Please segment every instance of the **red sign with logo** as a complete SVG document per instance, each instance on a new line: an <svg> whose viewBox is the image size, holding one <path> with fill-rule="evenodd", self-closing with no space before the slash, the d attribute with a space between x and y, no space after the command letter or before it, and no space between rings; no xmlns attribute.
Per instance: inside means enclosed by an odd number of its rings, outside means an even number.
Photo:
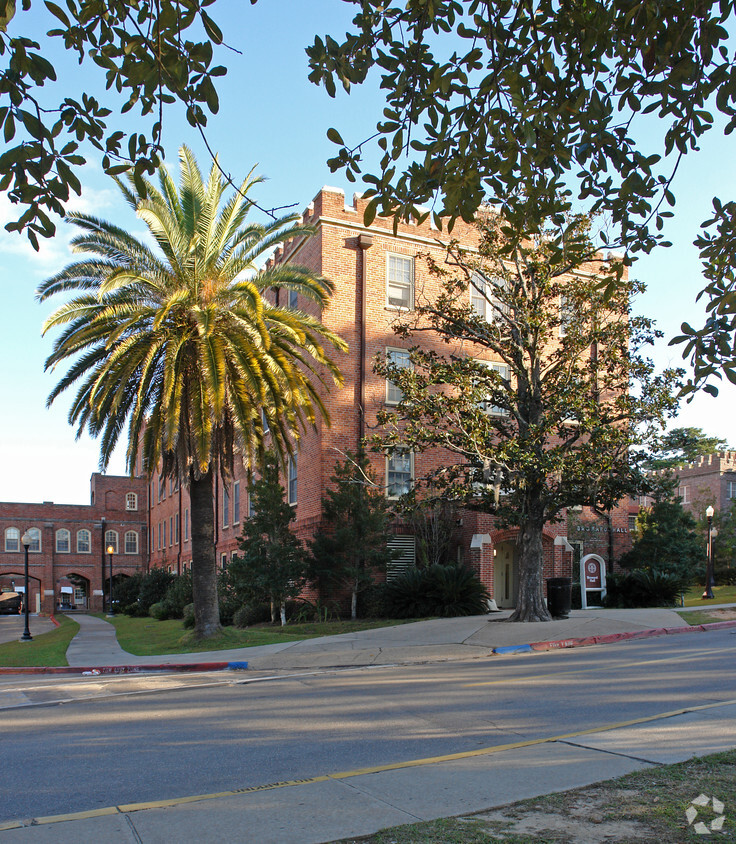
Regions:
<svg viewBox="0 0 736 844"><path fill-rule="evenodd" d="M594 559L590 559L585 562L585 581L586 589L602 589L602 575L600 562Z"/></svg>

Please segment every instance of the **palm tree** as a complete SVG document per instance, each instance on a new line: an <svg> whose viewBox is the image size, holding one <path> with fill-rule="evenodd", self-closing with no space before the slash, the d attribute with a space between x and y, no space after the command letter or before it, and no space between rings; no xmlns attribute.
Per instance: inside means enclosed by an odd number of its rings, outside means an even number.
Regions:
<svg viewBox="0 0 736 844"><path fill-rule="evenodd" d="M288 264L255 268L272 247L292 238L312 235L313 229L293 215L262 225L245 222L252 203L246 195L261 179L251 174L220 209L225 186L215 161L205 184L192 152L182 146L179 190L165 167L158 171L159 186L116 180L125 197L149 229L156 246L150 247L121 228L85 214L71 213L66 218L82 231L72 242L75 251L94 256L71 264L39 287L39 300L72 292L74 297L48 317L43 330L62 329L46 362L46 370L70 361L69 368L49 396L48 406L71 385L79 383L69 415L69 422L101 439L100 465L103 470L127 424L127 468L133 475L139 454L149 477L159 464L164 477L177 478L191 493L193 573L196 635L208 637L219 630L212 488L214 472L228 476L238 453L249 467L264 454L264 431L282 460L292 452L302 430L320 416L329 421L320 393L329 380L340 385L342 377L325 348L346 349L344 341L306 313L274 305L265 294L274 288L296 291L322 308L328 306L332 284L305 267Z"/></svg>

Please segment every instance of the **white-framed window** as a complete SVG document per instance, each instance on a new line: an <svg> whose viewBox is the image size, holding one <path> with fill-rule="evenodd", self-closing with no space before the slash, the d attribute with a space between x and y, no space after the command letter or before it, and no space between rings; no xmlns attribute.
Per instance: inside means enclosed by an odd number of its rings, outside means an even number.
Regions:
<svg viewBox="0 0 736 844"><path fill-rule="evenodd" d="M563 294L561 294L559 300L559 315L560 319L559 334L560 338L566 336L569 327L573 322L575 318L575 311L573 303L569 298Z"/></svg>
<svg viewBox="0 0 736 844"><path fill-rule="evenodd" d="M173 515L169 517L169 546L173 545L174 540L173 519Z"/></svg>
<svg viewBox="0 0 736 844"><path fill-rule="evenodd" d="M736 499L736 480L726 480L726 497L731 500Z"/></svg>
<svg viewBox="0 0 736 844"><path fill-rule="evenodd" d="M233 484L232 509L233 510L232 517L233 526L239 524L240 520L240 482L236 480Z"/></svg>
<svg viewBox="0 0 736 844"><path fill-rule="evenodd" d="M70 531L66 529L58 529L55 534L55 547L57 553L70 553Z"/></svg>
<svg viewBox="0 0 736 844"><path fill-rule="evenodd" d="M91 534L89 530L85 529L77 530L76 541L77 553L91 553Z"/></svg>
<svg viewBox="0 0 736 844"><path fill-rule="evenodd" d="M251 518L254 516L255 512L252 489L248 493L248 517Z"/></svg>
<svg viewBox="0 0 736 844"><path fill-rule="evenodd" d="M409 492L412 487L414 468L414 454L407 449L397 448L386 456L386 493L388 498L395 499Z"/></svg>
<svg viewBox="0 0 736 844"><path fill-rule="evenodd" d="M413 308L414 290L414 259L409 256L387 253L387 282L386 303L388 307L407 309Z"/></svg>
<svg viewBox="0 0 736 844"><path fill-rule="evenodd" d="M294 290L288 290L288 308L294 310L298 309L298 292Z"/></svg>
<svg viewBox="0 0 736 844"><path fill-rule="evenodd" d="M109 553L108 548L113 547L113 553L118 554L118 535L117 531L113 530L107 530L105 534L105 553Z"/></svg>
<svg viewBox="0 0 736 844"><path fill-rule="evenodd" d="M126 511L137 511L138 507L138 497L136 493L130 492L126 494Z"/></svg>
<svg viewBox="0 0 736 844"><path fill-rule="evenodd" d="M135 531L126 531L124 538L124 544L125 554L138 554L138 533Z"/></svg>
<svg viewBox="0 0 736 844"><path fill-rule="evenodd" d="M167 543L167 523L165 519L164 519L162 523L163 527L163 541L162 548L165 550Z"/></svg>
<svg viewBox="0 0 736 844"><path fill-rule="evenodd" d="M159 522L157 527L158 537L158 541L157 550L161 550L162 546L162 524L163 523Z"/></svg>
<svg viewBox="0 0 736 844"><path fill-rule="evenodd" d="M222 523L223 527L228 527L230 522L229 521L230 499L230 493L228 488L225 486L223 487L222 510Z"/></svg>
<svg viewBox="0 0 736 844"><path fill-rule="evenodd" d="M689 503L689 488L686 484L678 488L678 496L682 499L682 503L685 504Z"/></svg>
<svg viewBox="0 0 736 844"><path fill-rule="evenodd" d="M220 564L221 569L226 569L227 565L227 554L225 553L221 553Z"/></svg>
<svg viewBox="0 0 736 844"><path fill-rule="evenodd" d="M180 517L178 511L174 516L174 539L173 541L175 545L179 545L180 527Z"/></svg>
<svg viewBox="0 0 736 844"><path fill-rule="evenodd" d="M628 514L628 529L630 533L636 530L637 518L637 514Z"/></svg>
<svg viewBox="0 0 736 844"><path fill-rule="evenodd" d="M297 490L298 486L297 481L297 456L292 454L289 458L288 467L288 504L297 504Z"/></svg>
<svg viewBox="0 0 736 844"><path fill-rule="evenodd" d="M484 366L493 371L498 373L503 380L508 381L509 377L509 368L507 364L484 360L479 362ZM508 416L509 412L508 409L495 405L490 401L481 403L482 408L488 415L504 416Z"/></svg>
<svg viewBox="0 0 736 844"><path fill-rule="evenodd" d="M37 528L29 528L27 532L31 538L31 543L29 547L29 552L34 553L40 553L42 549L41 534L41 530Z"/></svg>
<svg viewBox="0 0 736 844"><path fill-rule="evenodd" d="M160 502L166 498L166 494L165 479L163 476L159 476L159 480L158 501Z"/></svg>
<svg viewBox="0 0 736 844"><path fill-rule="evenodd" d="M269 422L265 412L262 407L260 413L261 414L262 430L264 435L270 431Z"/></svg>
<svg viewBox="0 0 736 844"><path fill-rule="evenodd" d="M477 315L491 323L502 314L508 313L508 304L500 298L499 292L506 288L506 282L501 278L489 280L479 274L473 273L469 286L470 292L470 303L473 310Z"/></svg>
<svg viewBox="0 0 736 844"><path fill-rule="evenodd" d="M21 535L19 529L14 527L5 528L4 537L4 550L7 552L16 552L20 551L20 541Z"/></svg>
<svg viewBox="0 0 736 844"><path fill-rule="evenodd" d="M185 542L189 540L189 512L188 508L185 508L184 513L184 540Z"/></svg>
<svg viewBox="0 0 736 844"><path fill-rule="evenodd" d="M386 348L386 360L398 368L411 368L410 354L408 350L395 348ZM386 404L398 404L403 398L403 391L391 381L386 380Z"/></svg>

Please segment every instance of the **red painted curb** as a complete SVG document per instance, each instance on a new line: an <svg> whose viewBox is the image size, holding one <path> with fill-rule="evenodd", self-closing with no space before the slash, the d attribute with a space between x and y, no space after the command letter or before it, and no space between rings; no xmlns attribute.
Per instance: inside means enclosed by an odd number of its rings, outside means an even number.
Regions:
<svg viewBox="0 0 736 844"><path fill-rule="evenodd" d="M61 667L0 667L0 674L62 674L103 675L115 675L139 673L149 671L172 671L176 672L225 670L229 666L230 662L207 662L206 663L172 664L140 665L110 666L80 667L65 666Z"/></svg>
<svg viewBox="0 0 736 844"><path fill-rule="evenodd" d="M703 625L687 625L689 626L682 627L664 628L667 635L695 632L703 632Z"/></svg>
<svg viewBox="0 0 736 844"><path fill-rule="evenodd" d="M659 636L666 635L666 628L654 628L640 631L633 631L623 634L624 638L629 639L635 639L655 637Z"/></svg>
<svg viewBox="0 0 736 844"><path fill-rule="evenodd" d="M732 621L727 621L708 623L701 625L705 631L709 630L724 629L736 627L736 620L730 620Z"/></svg>

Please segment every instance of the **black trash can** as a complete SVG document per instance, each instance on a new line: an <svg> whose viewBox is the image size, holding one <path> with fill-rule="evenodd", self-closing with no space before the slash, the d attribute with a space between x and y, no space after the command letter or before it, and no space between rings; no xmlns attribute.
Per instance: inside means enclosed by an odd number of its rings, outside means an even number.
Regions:
<svg viewBox="0 0 736 844"><path fill-rule="evenodd" d="M562 577L547 579L547 599L548 609L551 615L556 618L568 618L571 609L572 587L572 578Z"/></svg>

